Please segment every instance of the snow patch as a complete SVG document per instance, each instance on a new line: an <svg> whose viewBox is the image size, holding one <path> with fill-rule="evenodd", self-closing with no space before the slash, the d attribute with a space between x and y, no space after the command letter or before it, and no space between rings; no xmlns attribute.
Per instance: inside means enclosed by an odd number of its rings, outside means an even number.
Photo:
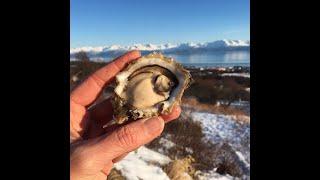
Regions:
<svg viewBox="0 0 320 180"><path fill-rule="evenodd" d="M143 146L141 147L135 151L128 154L124 159L119 162L114 164L114 167L121 172L122 176L123 176L128 180L148 180L150 179L169 180L169 178L165 172L161 169L160 165L162 166L169 163L171 161L169 157L166 156L151 150Z"/></svg>
<svg viewBox="0 0 320 180"><path fill-rule="evenodd" d="M241 77L250 78L250 74L246 73L225 73L221 74L222 77L226 76Z"/></svg>
<svg viewBox="0 0 320 180"><path fill-rule="evenodd" d="M231 180L238 179L234 177L227 174L225 175L221 175L215 172L215 170L211 170L213 171L203 172L199 172L201 171L196 172L195 176L196 176L198 180Z"/></svg>
<svg viewBox="0 0 320 180"><path fill-rule="evenodd" d="M158 147L156 151L163 154L168 154L170 149L176 146L177 145L173 142L169 140L170 136L171 135L167 134L165 136L160 138L159 141L160 147Z"/></svg>
<svg viewBox="0 0 320 180"><path fill-rule="evenodd" d="M159 142L164 148L169 149L175 146L176 146L176 144L169 140L162 137L163 138L160 138Z"/></svg>
<svg viewBox="0 0 320 180"><path fill-rule="evenodd" d="M249 168L250 168L250 165L246 160L244 156L241 152L237 151L236 152L236 153L240 160L245 163L246 167Z"/></svg>
<svg viewBox="0 0 320 180"><path fill-rule="evenodd" d="M224 142L228 142L229 145L236 150L242 153L247 164L249 164L250 160L250 123L242 123L235 120L233 116L217 114L208 113L204 112L192 112L191 114L192 120L201 124L205 138L204 140L212 142L214 144Z"/></svg>

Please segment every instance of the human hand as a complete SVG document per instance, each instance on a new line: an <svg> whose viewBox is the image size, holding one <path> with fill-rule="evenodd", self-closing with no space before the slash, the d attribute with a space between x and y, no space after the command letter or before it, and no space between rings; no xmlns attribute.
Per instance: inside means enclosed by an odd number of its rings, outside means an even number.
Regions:
<svg viewBox="0 0 320 180"><path fill-rule="evenodd" d="M103 126L112 120L113 112L111 101L107 99L100 103L91 107L105 86L109 84L113 80L115 75L125 67L127 63L137 59L141 56L139 51L131 51L116 59L112 62L97 71L90 76L71 93L70 98L70 179L106 179L114 163L120 160L130 152L151 141L155 138L160 135L164 127L164 123L175 119L179 117L181 111L180 107L174 107L171 114L146 119L142 119L125 124L120 127L114 127L105 129Z"/></svg>

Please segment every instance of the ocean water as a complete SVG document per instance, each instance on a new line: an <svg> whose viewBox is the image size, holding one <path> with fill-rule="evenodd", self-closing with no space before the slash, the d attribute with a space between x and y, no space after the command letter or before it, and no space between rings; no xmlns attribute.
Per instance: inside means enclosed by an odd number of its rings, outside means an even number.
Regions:
<svg viewBox="0 0 320 180"><path fill-rule="evenodd" d="M177 54L167 55L171 57L172 57L184 65L188 66L207 67L219 67L240 66L250 66L250 52L248 51L229 51L225 52L215 52L207 53L187 54L183 54L181 55Z"/></svg>
<svg viewBox="0 0 320 180"><path fill-rule="evenodd" d="M205 67L220 67L243 66L250 66L250 51L246 50L241 50L243 51L219 51L195 53L169 54L164 53L165 56L171 57L173 58L182 64L186 66ZM123 53L118 53L116 54L105 54L102 56L97 56L91 57L90 56L91 60L100 61L109 61L122 54ZM142 56L143 55L150 53L151 52L142 52Z"/></svg>

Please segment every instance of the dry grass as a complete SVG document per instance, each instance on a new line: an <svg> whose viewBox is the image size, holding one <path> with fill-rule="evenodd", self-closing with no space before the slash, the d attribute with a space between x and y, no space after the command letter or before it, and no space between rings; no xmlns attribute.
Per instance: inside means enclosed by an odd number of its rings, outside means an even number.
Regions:
<svg viewBox="0 0 320 180"><path fill-rule="evenodd" d="M198 170L208 170L213 169L213 163L214 159L208 158L208 156L212 150L211 148L211 144L203 142L204 133L203 135L201 124L193 121L183 114L179 118L179 119L166 124L165 128L161 136L150 143L146 146L156 150L162 147L162 144L159 143L160 138L162 138L169 134L170 136L170 141L174 142L176 145L168 150L165 154L172 159L181 159L186 157L190 154L195 160L194 167ZM192 149L192 154L186 149Z"/></svg>
<svg viewBox="0 0 320 180"><path fill-rule="evenodd" d="M239 177L246 173L238 159L234 151L227 143L223 143L213 144L209 141L204 141L203 138L204 136L201 125L197 122L192 121L188 115L182 113L179 119L166 124L164 131L161 136L145 146L149 148L156 150L163 148L163 144L159 143L161 138L165 138L171 141L176 144L176 145L163 152L173 160L182 159L190 155L196 160L191 164L197 170L203 171L210 170L217 168L220 174L229 174L233 176ZM192 149L191 153L188 149Z"/></svg>
<svg viewBox="0 0 320 180"><path fill-rule="evenodd" d="M213 113L218 114L233 115L238 116L243 115L247 115L246 113L239 109L233 107L222 105L218 106L214 104L204 103L199 102L196 97L186 97L182 99L182 104L192 108L193 106L196 110L200 111L204 111Z"/></svg>
<svg viewBox="0 0 320 180"><path fill-rule="evenodd" d="M108 176L107 175L107 180L125 180L125 177L122 176L120 171L119 171L114 168L110 171L110 172Z"/></svg>
<svg viewBox="0 0 320 180"><path fill-rule="evenodd" d="M223 101L227 102L228 107L232 102L240 100L246 101L250 101L250 93L245 90L248 86L247 80L242 80L246 82L239 81L239 77L231 77L203 76L205 77L199 76L195 76L197 77L193 77L194 81L191 85L185 92L185 97L196 97L199 102L209 104L215 104L219 101Z"/></svg>
<svg viewBox="0 0 320 180"><path fill-rule="evenodd" d="M192 166L197 170L203 171L210 170L217 168L218 173L223 174L229 174L236 177L240 177L246 173L238 159L234 151L228 143L223 143L213 144L210 142L203 140L204 135L200 124L191 120L190 117L187 117L182 114L182 115L179 119L166 124L164 131L161 136L146 146L155 150L159 149L163 149L163 144L159 143L160 138L165 138L171 141L177 145L170 148L166 151L161 151L172 159L182 159L190 154L195 160L195 162L192 162ZM188 149L192 149L191 153Z"/></svg>
<svg viewBox="0 0 320 180"><path fill-rule="evenodd" d="M194 176L195 172L195 170L192 165L192 164L194 161L194 160L191 156L187 156L187 157L180 159L175 160L169 163L164 169L170 179L177 180L190 180L194 179L191 177Z"/></svg>

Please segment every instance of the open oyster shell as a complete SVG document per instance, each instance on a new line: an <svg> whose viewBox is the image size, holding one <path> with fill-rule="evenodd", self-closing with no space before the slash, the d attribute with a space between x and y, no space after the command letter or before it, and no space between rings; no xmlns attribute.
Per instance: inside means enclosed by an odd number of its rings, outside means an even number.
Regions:
<svg viewBox="0 0 320 180"><path fill-rule="evenodd" d="M174 61L172 58L168 58L159 53L151 53L153 54L146 55L131 63L121 72L116 77L117 86L115 87L113 100L112 102L114 110L114 117L115 123L120 124L130 119L146 118L163 114L168 114L176 104L179 104L184 91L189 85L191 78L191 76L189 72L183 68L183 66Z"/></svg>

